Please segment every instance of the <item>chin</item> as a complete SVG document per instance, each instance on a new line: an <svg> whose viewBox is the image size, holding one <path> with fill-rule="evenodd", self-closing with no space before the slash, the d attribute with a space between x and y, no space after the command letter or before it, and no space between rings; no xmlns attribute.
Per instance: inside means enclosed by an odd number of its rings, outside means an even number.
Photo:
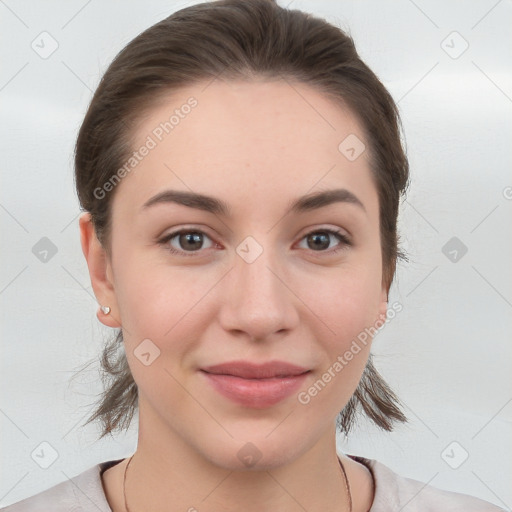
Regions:
<svg viewBox="0 0 512 512"><path fill-rule="evenodd" d="M304 434L299 438L297 430L293 428L293 434L288 430L284 429L278 435L277 431L268 435L273 429L265 429L263 434L261 430L247 429L242 439L229 439L225 437L221 440L213 438L208 439L206 445L198 446L198 451L211 463L220 468L231 471L263 471L277 468L292 462L316 442L312 438L310 443L306 443Z"/></svg>

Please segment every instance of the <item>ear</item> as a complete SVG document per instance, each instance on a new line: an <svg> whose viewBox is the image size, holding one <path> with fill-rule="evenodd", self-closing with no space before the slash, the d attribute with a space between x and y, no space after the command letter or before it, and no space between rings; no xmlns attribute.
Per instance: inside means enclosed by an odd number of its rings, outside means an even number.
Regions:
<svg viewBox="0 0 512 512"><path fill-rule="evenodd" d="M109 306L111 310L109 314L104 314L98 307L97 316L99 321L105 325L114 328L121 327L121 323L119 319L119 312L113 282L113 277L111 263L105 250L97 238L90 213L85 212L80 215L79 221L81 244L83 253L87 263L94 293L100 305L105 306Z"/></svg>
<svg viewBox="0 0 512 512"><path fill-rule="evenodd" d="M381 296L379 306L379 311L378 309L379 314L378 319L382 321L385 321L387 317L388 301L388 299L389 291L385 285L384 283L382 286L381 292Z"/></svg>

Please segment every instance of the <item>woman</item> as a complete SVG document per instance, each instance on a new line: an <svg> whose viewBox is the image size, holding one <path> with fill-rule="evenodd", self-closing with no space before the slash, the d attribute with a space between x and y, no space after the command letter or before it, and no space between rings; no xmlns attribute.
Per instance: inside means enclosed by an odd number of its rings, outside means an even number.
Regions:
<svg viewBox="0 0 512 512"><path fill-rule="evenodd" d="M73 479L9 507L8 511L51 510L175 511L264 510L296 511L501 510L475 497L449 492L397 475L378 461L336 452L336 426L348 434L359 407L380 427L391 432L394 423L406 421L398 399L373 367L370 351L372 339L389 314L388 295L399 256L397 222L399 202L408 185L408 163L400 141L398 112L392 98L371 70L360 60L350 38L323 20L278 6L270 0L226 0L199 4L179 11L136 37L114 60L97 89L78 135L75 158L76 186L84 213L80 217L81 241L103 324L120 330L115 342L105 349L103 364L113 378L91 420L102 420L103 435L126 428L138 406L139 436L136 453L127 459L103 462Z"/></svg>

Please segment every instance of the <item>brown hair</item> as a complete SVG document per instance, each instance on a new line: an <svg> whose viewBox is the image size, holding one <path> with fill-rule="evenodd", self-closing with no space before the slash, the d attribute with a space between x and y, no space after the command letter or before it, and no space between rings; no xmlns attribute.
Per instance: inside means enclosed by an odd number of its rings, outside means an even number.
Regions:
<svg viewBox="0 0 512 512"><path fill-rule="evenodd" d="M378 191L383 274L383 281L388 291L395 274L397 258L408 260L398 247L397 221L400 198L407 188L409 177L408 161L402 146L400 116L392 97L377 77L359 57L351 37L338 28L308 13L282 8L272 0L222 0L197 4L178 11L139 34L115 58L105 73L92 99L77 138L75 153L75 181L81 209L90 212L97 236L107 253L111 254L110 240L111 204L114 190L100 199L95 192L113 177L133 151L133 140L137 121L153 106L172 91L198 82L211 80L222 74L225 79L275 79L281 77L311 85L359 117L368 142L372 174ZM104 389L95 411L85 424L100 418L103 427L101 438L114 431L128 429L137 406L138 390L130 371L122 344L123 338L121 330L104 348L101 361ZM397 397L376 370L370 355L358 387L338 417L338 427L348 434L360 408L381 429L392 431L394 422L407 422Z"/></svg>

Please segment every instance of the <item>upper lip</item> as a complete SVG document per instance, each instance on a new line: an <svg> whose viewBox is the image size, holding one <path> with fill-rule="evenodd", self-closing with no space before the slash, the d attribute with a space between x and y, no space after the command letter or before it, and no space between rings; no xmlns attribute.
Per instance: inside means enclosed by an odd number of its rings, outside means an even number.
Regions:
<svg viewBox="0 0 512 512"><path fill-rule="evenodd" d="M249 379L258 379L282 377L296 376L309 371L309 369L283 361L273 361L261 364L257 364L245 361L233 361L224 363L200 368L207 373L222 375L229 375Z"/></svg>

